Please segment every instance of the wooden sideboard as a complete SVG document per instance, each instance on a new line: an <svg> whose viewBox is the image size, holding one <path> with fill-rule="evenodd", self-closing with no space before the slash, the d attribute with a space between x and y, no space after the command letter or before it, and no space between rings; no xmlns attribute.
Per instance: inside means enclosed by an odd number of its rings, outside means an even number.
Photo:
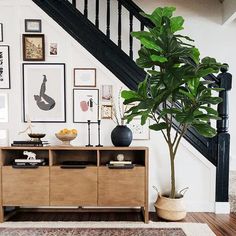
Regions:
<svg viewBox="0 0 236 236"><path fill-rule="evenodd" d="M65 206L88 207L116 207L139 207L143 213L145 222L148 223L148 148L144 147L72 147L66 147L57 146L53 147L4 147L0 149L0 181L1 185L0 192L1 205L0 212L0 221L4 222L4 211L5 207L13 206L18 207L47 207L52 206L56 207ZM28 168L13 168L12 163L14 159L23 157L23 151L31 151L37 154L37 158L43 158L47 159L48 164L34 169ZM114 160L118 154L124 154L126 160L131 160L136 166L132 169L109 169L106 164L111 160ZM87 161L91 163L83 169L64 169L60 166L62 162L70 160Z"/></svg>

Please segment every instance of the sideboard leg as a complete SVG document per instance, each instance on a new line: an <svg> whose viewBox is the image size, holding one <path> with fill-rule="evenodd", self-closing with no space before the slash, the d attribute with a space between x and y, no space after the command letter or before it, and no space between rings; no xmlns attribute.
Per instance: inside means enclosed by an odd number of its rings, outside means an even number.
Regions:
<svg viewBox="0 0 236 236"><path fill-rule="evenodd" d="M146 207L142 207L141 209L144 220L144 223L148 224L149 222L149 213L147 205Z"/></svg>
<svg viewBox="0 0 236 236"><path fill-rule="evenodd" d="M4 210L3 206L0 206L0 223L3 223L4 221Z"/></svg>

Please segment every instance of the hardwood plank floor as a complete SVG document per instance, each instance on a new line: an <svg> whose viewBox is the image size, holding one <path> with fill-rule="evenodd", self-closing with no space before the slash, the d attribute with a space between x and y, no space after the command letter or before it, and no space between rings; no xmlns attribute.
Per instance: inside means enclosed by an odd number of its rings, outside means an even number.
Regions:
<svg viewBox="0 0 236 236"><path fill-rule="evenodd" d="M18 212L9 219L11 221L143 221L141 213L137 212L22 212ZM182 222L207 223L217 236L236 236L236 214L232 213L227 215L216 214L212 213L188 213L186 218ZM155 221L163 221L157 218L155 213L150 213L150 220Z"/></svg>

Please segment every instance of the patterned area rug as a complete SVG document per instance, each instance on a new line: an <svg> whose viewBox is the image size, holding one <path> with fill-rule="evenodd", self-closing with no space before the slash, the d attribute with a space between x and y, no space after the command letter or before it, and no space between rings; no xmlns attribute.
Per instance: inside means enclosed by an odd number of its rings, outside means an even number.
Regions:
<svg viewBox="0 0 236 236"><path fill-rule="evenodd" d="M4 228L0 229L0 235L3 236L59 236L186 236L182 229L178 228L154 228L156 229L151 228L147 229L141 228L114 229L110 228L109 229L105 228L95 228L97 229L89 228L91 229L79 228L74 229L68 228L43 228L45 229L36 228L32 229L28 228L22 229L24 228L14 228L16 229L10 228Z"/></svg>
<svg viewBox="0 0 236 236"><path fill-rule="evenodd" d="M83 222L16 222L12 222L8 221L0 224L0 236L215 236L215 235L208 226L207 224L193 223L185 223L151 222L150 220L149 224L145 224L141 222Z"/></svg>

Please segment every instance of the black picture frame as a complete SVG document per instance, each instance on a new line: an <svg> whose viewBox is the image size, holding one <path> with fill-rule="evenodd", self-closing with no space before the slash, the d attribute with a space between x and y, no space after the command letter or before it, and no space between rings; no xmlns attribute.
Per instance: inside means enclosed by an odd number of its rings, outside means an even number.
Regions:
<svg viewBox="0 0 236 236"><path fill-rule="evenodd" d="M90 120L90 123L97 123L97 122L99 119L99 105L100 107L99 100L99 89L93 88L89 89L91 88L85 89L87 88L74 88L73 91L73 123L87 123L88 120ZM76 113L75 109L79 107L79 106L75 103L79 101L75 101L75 95L76 95L75 93L81 91L82 92L87 91L95 91L96 93L96 102L94 103L96 106L97 111L93 113L97 116L93 119L90 117L89 117L85 119L77 120L76 117Z"/></svg>
<svg viewBox="0 0 236 236"><path fill-rule="evenodd" d="M39 19L25 19L25 32L37 33L41 33L42 31L42 21ZM29 23L30 25L30 23L34 23L38 24L38 29L30 29Z"/></svg>
<svg viewBox="0 0 236 236"><path fill-rule="evenodd" d="M3 42L3 23L0 23L0 42Z"/></svg>
<svg viewBox="0 0 236 236"><path fill-rule="evenodd" d="M5 53L7 54L7 58L4 64L4 57L2 60L3 60L0 66L0 69L2 73L4 73L4 68L6 63L6 67L5 70L7 71L5 76L7 76L7 77L6 81L7 80L6 84L8 85L4 86L4 85L2 86L0 81L0 89L11 89L11 78L10 61L10 49L9 45L0 45L0 51L1 53L1 48L5 48ZM1 80L1 76L0 74L0 78ZM2 55L4 55L3 52ZM1 75L3 76L5 75ZM1 57L0 59L1 60Z"/></svg>
<svg viewBox="0 0 236 236"><path fill-rule="evenodd" d="M23 122L27 122L28 115L32 123L66 123L67 118L66 115L66 67L65 63L24 63L22 64L23 82ZM62 70L63 80L62 78L63 83L62 87L64 88L61 91L63 92L63 96L64 98L62 99L63 105L63 113L62 111L63 116L61 120L46 120L40 119L36 120L31 118L29 113L27 115L28 110L26 107L26 91L26 68L28 67L32 67L34 66L38 67L49 66L60 66ZM55 91L56 91L61 95L60 91L55 88L55 83L53 83L53 87L52 90ZM42 67L40 71L41 71L42 75L44 75L45 71L42 70ZM46 91L47 93L47 88Z"/></svg>

